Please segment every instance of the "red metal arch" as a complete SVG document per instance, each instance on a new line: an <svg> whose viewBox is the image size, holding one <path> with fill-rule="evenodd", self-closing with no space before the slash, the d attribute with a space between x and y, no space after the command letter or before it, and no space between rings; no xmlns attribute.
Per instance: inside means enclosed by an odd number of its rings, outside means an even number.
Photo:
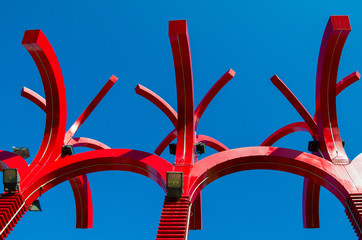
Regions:
<svg viewBox="0 0 362 240"><path fill-rule="evenodd" d="M189 195L191 202L202 189L212 182L223 176L240 171L258 169L266 169L283 171L296 174L311 179L319 184L323 186L336 196L344 206L352 192L357 191L357 187L350 182L351 178L347 173L342 173L334 164L314 155L299 151L275 147L248 147L224 151L207 157L195 164L190 172L189 190L184 188L185 195Z"/></svg>
<svg viewBox="0 0 362 240"><path fill-rule="evenodd" d="M66 107L66 98L63 78L58 60L52 47L43 33L39 30L30 30L25 32L22 44L29 52L37 66L43 83L46 102L46 116L45 133L40 148L31 165L29 170L30 172L40 168L49 161L53 161L59 157L63 143L66 126L66 118L67 114Z"/></svg>
<svg viewBox="0 0 362 240"><path fill-rule="evenodd" d="M140 151L128 149L105 149L103 150L97 150L89 152L81 153L66 157L59 161L50 164L46 170L29 186L23 189L23 195L27 202L29 204L45 192L60 183L75 177L86 174L95 172L111 170L129 171L143 175L155 181L162 189L166 190L166 171L173 171L173 165L164 159L152 154Z"/></svg>
<svg viewBox="0 0 362 240"><path fill-rule="evenodd" d="M64 85L59 64L57 60L53 49L43 33L39 30L34 30L30 31L26 31L23 40L23 44L32 56L38 68L42 78L46 97L46 99L30 89L24 87L21 92L21 95L34 103L46 113L46 129L42 144L37 155L29 168L27 168L28 173L22 179L24 183L29 176L34 178L37 172L49 162L55 161L60 158L60 150L62 145L71 145L71 141L75 147L79 146L88 147L95 149L105 149L109 147L93 139L83 138L72 139L76 132L99 103L112 87L118 79L114 76L112 76L68 131L64 135L64 131L57 135L58 142L50 148L46 147L44 153L42 147L46 141L47 129L50 129L49 136L58 130L59 124L65 131L66 117L66 102ZM91 228L93 224L93 217L92 196L87 176L83 175L69 180L72 188L75 200L77 212L76 217L76 228ZM47 157L46 152L52 155ZM43 162L39 165L34 163ZM59 96L58 100L55 96ZM53 123L54 117L56 121Z"/></svg>
<svg viewBox="0 0 362 240"><path fill-rule="evenodd" d="M336 92L337 76L340 58L343 48L345 42L351 29L348 16L332 16L329 20L325 29L321 45L318 62L316 84L316 121L319 127L318 130L318 139L321 143L321 147L324 157L338 164L344 164L350 162L345 152L340 136L336 111Z"/></svg>
<svg viewBox="0 0 362 240"><path fill-rule="evenodd" d="M45 134L39 151L29 168L24 160L6 152L0 152L1 168L11 166L18 167L23 177L20 184L21 190L16 196L2 195L0 199L0 205L6 202L13 204L0 209L0 240L9 233L26 206L48 190L63 181L70 180L76 197L80 226L86 226L90 224L84 212L91 213L90 188L85 174L98 171L117 170L134 172L151 178L165 190L166 171L183 171L183 197L177 200L173 200L166 197L161 217L157 238L187 239L188 229L201 229L201 190L214 180L234 172L255 169L268 169L289 172L305 177L303 193L303 208L304 226L309 227L319 227L318 210L318 200L320 185L324 186L336 196L346 208L347 214L355 228L358 236L362 238L362 180L359 173L362 172L362 157L358 156L351 164L344 150L338 129L335 99L341 91L360 78L359 73L355 72L337 83L338 65L344 43L350 30L348 16L332 16L328 22L322 41L317 70L316 111L314 119L302 104L276 75L271 80L298 112L305 121L287 125L277 131L261 144L268 145L295 131L309 131L314 140L320 141L321 149L310 154L293 150L274 147L252 147L229 150L223 144L212 138L196 133L198 123L208 105L220 90L235 74L231 69L220 78L208 92L195 110L190 46L186 21L171 21L169 25L169 34L174 61L177 91L177 112L159 96L141 85L136 86L136 92L155 104L169 117L175 128L161 143L155 152L161 154L168 144L177 137L177 143L175 161L174 165L155 155L130 149L104 149L109 147L97 141L86 138L72 138L79 128L117 79L112 77L69 130L65 134L66 109L64 85L59 65L54 52L47 40L40 30L26 31L23 43L36 63L43 81L46 100L25 87L21 94L47 112ZM60 151L63 144L103 149L70 156L61 156ZM195 146L199 141L221 152L197 161Z"/></svg>

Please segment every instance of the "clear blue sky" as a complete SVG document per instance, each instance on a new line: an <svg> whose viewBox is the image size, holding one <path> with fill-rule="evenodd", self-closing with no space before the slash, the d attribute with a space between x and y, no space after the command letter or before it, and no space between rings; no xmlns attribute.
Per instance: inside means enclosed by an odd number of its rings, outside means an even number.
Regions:
<svg viewBox="0 0 362 240"><path fill-rule="evenodd" d="M230 68L236 70L236 76L212 102L201 120L198 133L214 137L230 148L257 146L274 131L288 124L302 119L268 79L277 73L313 115L314 111L315 78L319 48L325 26L330 15L349 15L352 29L341 57L339 79L357 70L362 71L362 18L360 1L151 1L14 1L2 1L0 12L1 45L0 64L1 77L0 100L2 115L0 119L0 149L11 151L11 146L27 146L34 157L41 142L45 120L45 114L33 104L20 96L20 89L25 86L43 95L40 77L30 56L21 44L24 31L30 29L41 29L49 39L60 61L67 91L68 127L72 124L112 74L120 79L75 136L94 138L114 148L130 148L152 152L172 128L172 124L158 109L134 92L134 87L139 83L154 91L176 108L176 91L172 55L168 37L168 20L187 19L190 39L194 76L195 100L197 104L217 79ZM269 171L248 171L230 175L211 184L203 190L203 231L190 231L189 239L357 239L343 208L336 198L325 189L321 190L320 213L321 229L303 229L301 212L303 178L288 173ZM93 194L94 214L94 228L89 230L75 229L75 207L70 184L65 182L41 196L42 213L27 213L12 232L8 239L155 239L164 196L163 191L151 180L139 175L123 172L103 172L89 175ZM346 143L347 154L352 159L362 151L360 138L361 134L362 83L358 82L338 96L337 103L341 134ZM274 145L306 151L310 135L296 132ZM163 153L163 158L172 159L168 153ZM207 148L207 154L215 153Z"/></svg>

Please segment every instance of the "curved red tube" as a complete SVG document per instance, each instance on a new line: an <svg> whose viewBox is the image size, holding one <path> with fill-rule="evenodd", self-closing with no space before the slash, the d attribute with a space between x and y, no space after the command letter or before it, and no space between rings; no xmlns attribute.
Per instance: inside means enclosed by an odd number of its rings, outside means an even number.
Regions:
<svg viewBox="0 0 362 240"><path fill-rule="evenodd" d="M350 183L350 176L342 170L343 166L336 165L324 159L314 155L294 150L274 147L248 147L225 151L209 156L196 163L190 171L190 180L189 184L190 188L184 189L186 195L190 196L191 201L195 198L202 189L215 180L223 176L240 171L256 169L265 169L276 170L293 173L308 178L325 187L339 199L344 206L348 198L351 193L358 191L356 186Z"/></svg>
<svg viewBox="0 0 362 240"><path fill-rule="evenodd" d="M51 162L38 178L28 186L24 188L21 186L23 190L23 196L29 204L45 192L60 183L78 176L94 172L114 170L128 171L144 175L155 181L162 189L166 190L166 172L174 169L173 165L164 159L152 154L140 151L129 149L105 149L81 153L64 157L64 161Z"/></svg>
<svg viewBox="0 0 362 240"><path fill-rule="evenodd" d="M314 181L309 180L308 178L304 178L303 189L303 224L304 228L318 228L320 227L319 220L319 201L320 189L320 185L318 184Z"/></svg>
<svg viewBox="0 0 362 240"><path fill-rule="evenodd" d="M203 143L207 146L210 147L219 152L227 150L230 150L225 145L215 139L208 136L202 135L198 135L197 138L197 142L199 142Z"/></svg>
<svg viewBox="0 0 362 240"><path fill-rule="evenodd" d="M151 102L159 108L170 120L175 127L176 129L177 125L177 119L178 117L176 111L163 99L155 93L147 88L139 84L138 84L135 89L136 93L141 96L145 98Z"/></svg>
<svg viewBox="0 0 362 240"><path fill-rule="evenodd" d="M302 131L309 132L313 138L313 134L310 130L308 126L305 122L297 122L285 126L279 129L271 135L265 140L263 142L260 146L270 146L274 144L274 143L287 135L295 132Z"/></svg>
<svg viewBox="0 0 362 240"><path fill-rule="evenodd" d="M21 180L24 176L27 170L28 166L27 162L23 158L16 154L11 152L0 150L0 171L5 168L17 168L18 170L18 172L21 178Z"/></svg>
<svg viewBox="0 0 362 240"><path fill-rule="evenodd" d="M173 57L175 70L177 94L177 108L178 114L177 135L177 145L176 150L175 165L189 165L194 163L194 145L196 138L195 130L194 107L194 96L193 87L192 68L190 47L187 27L186 20L169 21L169 36Z"/></svg>
<svg viewBox="0 0 362 240"><path fill-rule="evenodd" d="M347 76L337 83L336 90L336 95L338 95L339 94L349 86L359 80L360 80L360 73L357 71L354 72Z"/></svg>
<svg viewBox="0 0 362 240"><path fill-rule="evenodd" d="M39 150L31 165L36 167L46 163L50 160L55 159L60 155L61 147L63 144L64 136L66 125L66 98L62 73L61 72L60 66L54 51L48 40L42 32L41 30L29 30L25 32L22 43L23 45L29 52L37 66L43 83L46 102L46 120L44 136Z"/></svg>
<svg viewBox="0 0 362 240"><path fill-rule="evenodd" d="M158 146L155 150L154 152L155 154L160 156L162 153L173 140L177 137L177 133L176 129L174 129L168 134Z"/></svg>
<svg viewBox="0 0 362 240"><path fill-rule="evenodd" d="M67 144L74 135L79 128L84 122L99 103L117 81L119 79L113 75L107 82L92 101L91 102L84 111L79 117L76 121L66 133L65 135L64 144Z"/></svg>
<svg viewBox="0 0 362 240"><path fill-rule="evenodd" d="M93 212L92 197L91 190L87 175L83 175L75 177L69 180L72 188L76 206L76 228L80 228L87 229L93 227ZM110 149L108 146L98 141L88 138L77 138L69 140L69 144L75 147L87 147L93 149Z"/></svg>
<svg viewBox="0 0 362 240"><path fill-rule="evenodd" d="M335 163L341 164L345 164L350 162L345 152L340 136L336 111L336 88L338 68L341 54L346 40L351 29L348 16L331 16L327 24L323 37L320 50L318 62L316 84L316 119L318 127L318 139L321 144L320 146L324 156Z"/></svg>
<svg viewBox="0 0 362 240"><path fill-rule="evenodd" d="M73 138L69 141L69 145L71 145L74 147L86 147L94 150L105 149L110 149L110 147L96 140L89 138L81 137L77 137L79 138Z"/></svg>
<svg viewBox="0 0 362 240"><path fill-rule="evenodd" d="M210 103L220 90L235 76L235 72L231 69L229 69L212 87L206 94L199 104L195 111L195 129L197 129L198 124L204 112Z"/></svg>
<svg viewBox="0 0 362 240"><path fill-rule="evenodd" d="M32 90L25 87L24 86L21 92L21 96L24 97L29 100L35 104L45 112L46 112L46 102L44 98L37 93L33 91Z"/></svg>
<svg viewBox="0 0 362 240"><path fill-rule="evenodd" d="M288 100L297 111L306 123L313 134L314 135L318 134L317 133L317 127L316 123L312 117L297 98L290 90L282 81L277 75L274 75L270 80Z"/></svg>

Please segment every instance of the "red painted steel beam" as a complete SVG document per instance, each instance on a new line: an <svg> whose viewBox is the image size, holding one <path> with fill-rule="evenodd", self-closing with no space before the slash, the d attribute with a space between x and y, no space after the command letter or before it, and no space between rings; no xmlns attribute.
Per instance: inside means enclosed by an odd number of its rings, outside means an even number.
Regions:
<svg viewBox="0 0 362 240"><path fill-rule="evenodd" d="M173 140L176 139L177 135L177 130L175 129L171 131L162 141L155 150L154 153L158 155L161 155L162 153Z"/></svg>
<svg viewBox="0 0 362 240"><path fill-rule="evenodd" d="M336 108L336 88L338 68L341 54L344 44L351 29L348 16L331 16L327 24L323 37L320 50L318 62L316 84L316 120L318 127L318 137L323 155L336 164L346 164L350 162L345 152L340 136L337 119Z"/></svg>
<svg viewBox="0 0 362 240"><path fill-rule="evenodd" d="M173 57L175 70L177 94L177 109L178 113L177 136L177 145L176 150L175 165L190 165L194 163L195 154L194 145L196 137L195 130L194 107L194 99L191 56L189 40L186 20L169 21L169 36Z"/></svg>
<svg viewBox="0 0 362 240"><path fill-rule="evenodd" d="M93 212L90 187L87 178L87 176L83 175L70 180L76 204L76 209L82 209L85 211L77 211L77 227L84 228L91 228L92 226ZM64 144L67 144L71 140L75 133L102 99L107 93L118 79L114 76L112 76L73 125L72 126L65 135ZM50 102L46 100L36 93L27 88L23 88L22 95L33 102L46 112L47 116L49 111L47 107ZM45 58L53 55L55 63L57 63L54 51L52 49L49 42L46 41L47 44L40 46L38 52L34 50L37 57L39 52L43 51L44 46L51 50ZM94 146L97 148L102 147L109 148L94 140L93 141L89 139L87 144L83 139L77 144L82 144L90 147ZM24 44L32 41L27 39L25 34L23 43L30 53L33 53L34 46ZM63 86L63 92L64 90L64 85L62 79L58 79L58 84ZM46 38L39 30L35 33L40 35L41 37ZM39 57L41 65L44 65L43 60ZM47 67L43 66L48 77ZM53 161L58 158L54 158L46 161ZM45 91L50 90L46 88L43 80ZM63 99L65 104L65 92L64 93ZM32 55L35 61L36 61L35 55ZM50 131L54 131L52 127ZM52 92L50 97L53 97ZM59 71L60 73L60 66Z"/></svg>
<svg viewBox="0 0 362 240"><path fill-rule="evenodd" d="M139 84L138 84L135 89L136 93L141 96L145 98L151 102L159 108L170 120L176 129L177 125L177 114L176 112L168 103L155 93L147 88Z"/></svg>
<svg viewBox="0 0 362 240"><path fill-rule="evenodd" d="M317 127L316 123L313 118L301 103L297 98L290 90L282 81L277 75L274 75L270 80L288 100L297 111L306 123L313 134L314 135L318 134L317 133Z"/></svg>
<svg viewBox="0 0 362 240"><path fill-rule="evenodd" d="M73 193L75 201L76 207L76 228L93 228L93 213L92 198L90 186L86 175L82 175L69 180ZM84 138L78 138L76 139L70 139L67 144L72 145L75 147L81 146L84 147L89 147L93 149L105 149L110 148L104 144L92 139ZM34 103L38 106L44 111L46 111L46 104L45 99L35 92L29 89L24 87L22 91L21 95ZM107 88L111 84L106 84Z"/></svg>
<svg viewBox="0 0 362 240"><path fill-rule="evenodd" d="M93 226L93 211L92 198L90 186L88 180L87 175L83 175L70 179L69 181L71 184L72 189L75 197L76 207L76 228L81 228L85 229L94 227Z"/></svg>
<svg viewBox="0 0 362 240"><path fill-rule="evenodd" d="M89 138L81 137L77 137L79 138L73 138L69 141L69 145L71 145L74 147L84 147L89 148L94 150L105 149L110 149L110 147L96 140Z"/></svg>
<svg viewBox="0 0 362 240"><path fill-rule="evenodd" d="M303 215L303 227L306 228L318 228L320 227L319 218L319 203L320 189L320 185L313 181L307 178L304 178L303 185L302 209ZM324 158L321 151L319 149L317 152L313 152L313 155Z"/></svg>
<svg viewBox="0 0 362 240"><path fill-rule="evenodd" d="M64 144L67 144L74 135L79 128L84 122L88 117L103 98L118 80L118 78L114 76L111 76L109 80L107 82L92 101L91 102L80 116L67 132L65 135Z"/></svg>
<svg viewBox="0 0 362 240"><path fill-rule="evenodd" d="M23 87L22 91L21 92L21 96L24 97L29 100L35 104L45 112L46 112L46 100L41 96L35 92L30 89Z"/></svg>
<svg viewBox="0 0 362 240"><path fill-rule="evenodd" d="M349 86L356 82L356 81L360 80L360 73L357 71L354 72L347 76L337 83L336 90L336 95L338 95L339 94Z"/></svg>
<svg viewBox="0 0 362 240"><path fill-rule="evenodd" d="M235 76L235 72L231 69L229 69L212 87L207 93L201 101L195 111L195 129L197 129L198 124L204 112L210 103L220 90Z"/></svg>
<svg viewBox="0 0 362 240"><path fill-rule="evenodd" d="M262 146L270 146L282 138L292 133L300 131L309 132L313 137L313 133L310 130L308 126L305 122L298 122L290 124L289 124L279 129L271 135L265 140L263 142L261 145Z"/></svg>
<svg viewBox="0 0 362 240"><path fill-rule="evenodd" d="M166 172L173 170L173 165L164 159L152 154L140 151L128 149L106 149L102 150L97 150L64 157L61 161L51 162L46 169L30 185L24 188L20 182L20 186L23 190L23 195L29 205L30 203L48 190L60 183L78 176L95 172L113 170L127 171L137 173L145 176L155 181L162 189L166 191Z"/></svg>
<svg viewBox="0 0 362 240"><path fill-rule="evenodd" d="M189 230L202 230L202 197L201 191L199 194L194 200L191 206L191 211L189 223Z"/></svg>
<svg viewBox="0 0 362 240"><path fill-rule="evenodd" d="M336 196L345 206L346 200L351 193L358 192L356 182L362 182L359 175L353 176L353 182L350 174L342 170L343 166L336 165L317 156L303 152L288 149L273 147L248 147L225 151L209 156L200 161L195 163L189 175L190 181L185 187L184 190L190 197L191 202L203 188L213 181L223 176L239 171L257 169L266 169L282 171L296 174L310 179L323 186Z"/></svg>
<svg viewBox="0 0 362 240"><path fill-rule="evenodd" d="M46 103L46 116L45 133L40 148L31 165L30 172L39 167L42 166L52 159L56 159L60 156L61 148L63 144L64 136L66 125L66 99L63 78L58 60L52 47L43 33L39 30L29 30L25 32L22 43L23 45L28 51L36 64L42 80L44 88Z"/></svg>
<svg viewBox="0 0 362 240"><path fill-rule="evenodd" d="M27 162L23 158L16 154L11 152L0 150L0 171L1 171L5 168L17 168L19 173L20 177L24 177L24 176L27 171L28 166Z"/></svg>
<svg viewBox="0 0 362 240"><path fill-rule="evenodd" d="M92 197L91 190L87 175L82 175L71 179L69 181L71 185L76 205L76 227L86 229L93 227L93 212ZM75 147L87 147L95 150L100 149L110 149L108 146L98 141L88 138L78 138L69 140L69 144Z"/></svg>
<svg viewBox="0 0 362 240"><path fill-rule="evenodd" d="M303 191L303 224L304 228L318 228L320 227L319 220L319 201L320 189L320 185L315 182L308 179L309 178L304 178Z"/></svg>
<svg viewBox="0 0 362 240"><path fill-rule="evenodd" d="M202 135L197 135L197 142L205 143L204 144L209 147L210 147L219 152L222 151L228 150L230 148L228 148L223 144L215 139L208 136Z"/></svg>

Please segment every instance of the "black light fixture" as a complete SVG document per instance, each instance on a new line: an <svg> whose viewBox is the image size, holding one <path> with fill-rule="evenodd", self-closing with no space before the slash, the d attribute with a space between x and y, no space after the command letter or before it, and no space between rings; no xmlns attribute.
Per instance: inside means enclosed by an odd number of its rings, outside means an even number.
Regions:
<svg viewBox="0 0 362 240"><path fill-rule="evenodd" d="M20 177L16 168L12 169L3 169L3 177L4 191L8 193L15 193L15 192L19 191L19 187Z"/></svg>
<svg viewBox="0 0 362 240"><path fill-rule="evenodd" d="M177 199L181 197L183 192L183 173L181 172L167 172L166 178L167 190L167 197Z"/></svg>
<svg viewBox="0 0 362 240"><path fill-rule="evenodd" d="M38 199L34 201L31 205L28 210L31 211L42 211L40 204L40 202Z"/></svg>
<svg viewBox="0 0 362 240"><path fill-rule="evenodd" d="M196 153L201 155L201 154L205 153L205 148L206 150L205 144L201 142L200 142L196 144Z"/></svg>
<svg viewBox="0 0 362 240"><path fill-rule="evenodd" d="M62 149L61 153L62 157L67 156L73 155L74 154L74 150L72 145L65 145L61 147L63 148Z"/></svg>
<svg viewBox="0 0 362 240"><path fill-rule="evenodd" d="M308 151L313 152L311 153L319 151L320 145L319 141L309 141L308 146Z"/></svg>
<svg viewBox="0 0 362 240"><path fill-rule="evenodd" d="M18 154L19 155L23 158L25 159L30 157L29 149L26 147L17 147L13 146L12 148L14 153Z"/></svg>
<svg viewBox="0 0 362 240"><path fill-rule="evenodd" d="M175 143L171 143L170 145L169 143L169 150L171 155L175 155L176 153L176 144Z"/></svg>

